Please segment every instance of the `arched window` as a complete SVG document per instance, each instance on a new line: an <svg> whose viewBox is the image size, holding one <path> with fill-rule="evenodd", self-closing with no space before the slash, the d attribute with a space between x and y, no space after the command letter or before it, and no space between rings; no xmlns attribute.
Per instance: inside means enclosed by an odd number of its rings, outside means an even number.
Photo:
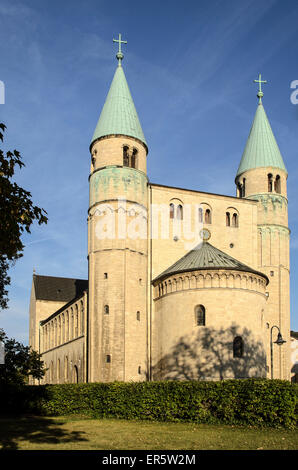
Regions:
<svg viewBox="0 0 298 470"><path fill-rule="evenodd" d="M177 207L177 218L178 220L182 220L183 218L183 207L180 203Z"/></svg>
<svg viewBox="0 0 298 470"><path fill-rule="evenodd" d="M174 219L174 209L175 211L174 206L174 205L172 202L169 207L170 211L170 219Z"/></svg>
<svg viewBox="0 0 298 470"><path fill-rule="evenodd" d="M50 366L50 383L53 383L54 373L53 361L51 361Z"/></svg>
<svg viewBox="0 0 298 470"><path fill-rule="evenodd" d="M75 364L73 372L73 383L78 383L79 381L78 367Z"/></svg>
<svg viewBox="0 0 298 470"><path fill-rule="evenodd" d="M246 185L246 180L247 179L243 178L242 189L242 197L245 197L246 188L245 183Z"/></svg>
<svg viewBox="0 0 298 470"><path fill-rule="evenodd" d="M69 313L67 309L66 314L66 326L65 324L66 330L66 341L69 341L70 337L69 336L70 331L69 330L70 325L69 324Z"/></svg>
<svg viewBox="0 0 298 470"><path fill-rule="evenodd" d="M198 210L198 215L199 223L203 223L203 209L200 207Z"/></svg>
<svg viewBox="0 0 298 470"><path fill-rule="evenodd" d="M281 180L279 175L276 175L274 186L275 192L277 193L281 193Z"/></svg>
<svg viewBox="0 0 298 470"><path fill-rule="evenodd" d="M226 212L226 226L230 226L230 213L228 212Z"/></svg>
<svg viewBox="0 0 298 470"><path fill-rule="evenodd" d="M140 311L137 311L136 317L139 322L140 320Z"/></svg>
<svg viewBox="0 0 298 470"><path fill-rule="evenodd" d="M104 314L108 315L109 313L109 305L105 305L104 308Z"/></svg>
<svg viewBox="0 0 298 470"><path fill-rule="evenodd" d="M242 337L238 336L237 335L234 339L233 344L233 357L235 358L239 358L243 357L243 342Z"/></svg>
<svg viewBox="0 0 298 470"><path fill-rule="evenodd" d="M211 224L211 211L210 209L206 209L205 214L205 223L207 224Z"/></svg>
<svg viewBox="0 0 298 470"><path fill-rule="evenodd" d="M141 374L141 366L138 366L138 374Z"/></svg>
<svg viewBox="0 0 298 470"><path fill-rule="evenodd" d="M137 168L137 153L138 153L137 149L134 148L132 153L131 160L131 165L129 165L133 168Z"/></svg>
<svg viewBox="0 0 298 470"><path fill-rule="evenodd" d="M237 196L241 198L242 196L242 186L240 182L238 182L237 185Z"/></svg>
<svg viewBox="0 0 298 470"><path fill-rule="evenodd" d="M79 327L78 329L79 324L78 311L78 306L76 303L75 308L75 314L74 323L75 321L74 328L74 336L77 337L78 337L79 333Z"/></svg>
<svg viewBox="0 0 298 470"><path fill-rule="evenodd" d="M205 307L202 305L197 305L195 309L195 324L198 326L205 326L206 315L205 314Z"/></svg>
<svg viewBox="0 0 298 470"><path fill-rule="evenodd" d="M80 303L80 313L81 317L80 321L81 327L81 334L84 334L84 304L82 300Z"/></svg>
<svg viewBox="0 0 298 470"><path fill-rule="evenodd" d="M238 215L237 213L233 213L232 220L232 226L234 227L238 227Z"/></svg>
<svg viewBox="0 0 298 470"><path fill-rule="evenodd" d="M126 146L124 146L123 149L123 166L127 166L128 168L129 164L129 148Z"/></svg>
<svg viewBox="0 0 298 470"><path fill-rule="evenodd" d="M73 309L71 306L70 311L70 338L68 339L72 340L74 337L74 318Z"/></svg>
<svg viewBox="0 0 298 470"><path fill-rule="evenodd" d="M64 360L64 382L67 382L68 380L68 357L66 356Z"/></svg>
<svg viewBox="0 0 298 470"><path fill-rule="evenodd" d="M273 190L273 176L272 174L268 174L268 192L272 192Z"/></svg>
<svg viewBox="0 0 298 470"><path fill-rule="evenodd" d="M57 383L60 383L60 359L58 359L57 364Z"/></svg>

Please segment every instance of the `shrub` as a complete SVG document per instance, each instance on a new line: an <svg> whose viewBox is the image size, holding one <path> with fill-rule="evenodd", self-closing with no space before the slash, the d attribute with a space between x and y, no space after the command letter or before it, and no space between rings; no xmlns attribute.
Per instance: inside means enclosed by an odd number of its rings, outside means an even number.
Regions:
<svg viewBox="0 0 298 470"><path fill-rule="evenodd" d="M80 414L101 418L113 418L177 422L181 421L201 423L220 423L241 425L295 428L297 421L298 385L283 380L249 379L242 380L230 380L218 382L196 382L192 381L182 382L175 381L126 383L122 382L50 385L14 387L3 387L0 391L0 412L32 413L53 416Z"/></svg>

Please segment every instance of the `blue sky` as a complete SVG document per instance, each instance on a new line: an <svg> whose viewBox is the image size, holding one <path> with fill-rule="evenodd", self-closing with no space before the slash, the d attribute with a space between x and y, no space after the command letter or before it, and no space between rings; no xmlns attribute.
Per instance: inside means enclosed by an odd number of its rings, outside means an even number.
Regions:
<svg viewBox="0 0 298 470"><path fill-rule="evenodd" d="M298 32L298 4L296 0L219 0L149 1L53 0L27 0L22 2L2 0L0 6L0 37L1 59L0 78L5 84L5 104L0 105L0 120L8 125L3 150L16 148L20 151L26 165L16 176L17 183L31 192L34 203L46 209L50 218L47 226L34 226L31 235L22 238L26 246L23 257L10 270L11 281L9 309L0 313L0 324L10 336L28 344L28 312L33 269L39 274L87 278L87 214L88 204L89 144L116 67L116 45L111 41L120 31L129 44L123 47L125 56L123 65L149 148L148 172L151 182L235 196L234 179L257 105L257 87L253 82L260 72L268 82L264 89L264 105L288 170L289 222L291 230L291 329L298 330L298 293L294 291L298 281L296 262L298 247L298 184L297 144L298 106L291 103L291 82L298 79L297 56Z"/></svg>

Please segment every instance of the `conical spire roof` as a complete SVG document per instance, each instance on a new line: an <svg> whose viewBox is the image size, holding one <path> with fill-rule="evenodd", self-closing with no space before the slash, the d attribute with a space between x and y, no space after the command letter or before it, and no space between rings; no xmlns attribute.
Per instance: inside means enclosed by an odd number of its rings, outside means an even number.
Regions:
<svg viewBox="0 0 298 470"><path fill-rule="evenodd" d="M245 171L259 167L275 167L287 171L281 154L272 130L260 97L259 98L259 102L244 151L241 160L237 173L238 176Z"/></svg>
<svg viewBox="0 0 298 470"><path fill-rule="evenodd" d="M132 98L120 60L116 70L104 105L92 138L91 144L99 138L110 135L120 134L136 138L143 142L147 146L147 145L140 123L136 109Z"/></svg>
<svg viewBox="0 0 298 470"><path fill-rule="evenodd" d="M160 281L174 274L191 271L211 269L220 269L241 271L250 272L263 276L269 282L266 275L258 271L256 271L227 254L205 241L203 241L158 276L153 281Z"/></svg>

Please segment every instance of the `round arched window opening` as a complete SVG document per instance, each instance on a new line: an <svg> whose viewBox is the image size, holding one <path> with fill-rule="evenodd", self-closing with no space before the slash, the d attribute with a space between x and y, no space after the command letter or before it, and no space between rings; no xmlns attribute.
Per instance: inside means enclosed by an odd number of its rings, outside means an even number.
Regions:
<svg viewBox="0 0 298 470"><path fill-rule="evenodd" d="M235 358L239 358L243 357L243 351L244 349L243 340L241 336L237 336L234 338L233 345L233 357Z"/></svg>
<svg viewBox="0 0 298 470"><path fill-rule="evenodd" d="M204 306L203 305L199 305L195 307L195 322L196 326L205 326L206 318L206 311Z"/></svg>

